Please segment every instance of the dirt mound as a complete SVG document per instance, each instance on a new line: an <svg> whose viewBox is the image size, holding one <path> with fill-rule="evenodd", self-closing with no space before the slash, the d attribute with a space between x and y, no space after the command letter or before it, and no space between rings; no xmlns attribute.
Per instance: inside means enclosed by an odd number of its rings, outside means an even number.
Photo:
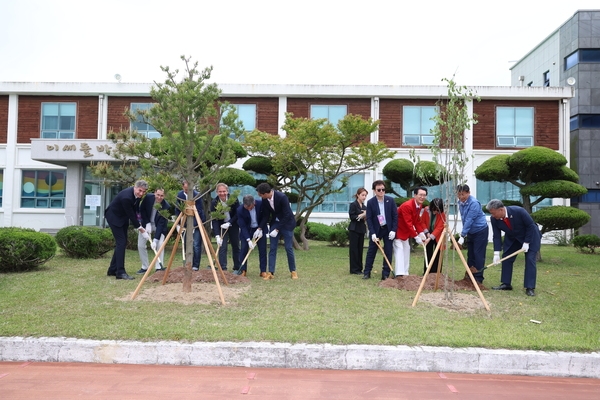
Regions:
<svg viewBox="0 0 600 400"><path fill-rule="evenodd" d="M409 275L407 276L401 276L394 278L389 278L379 283L379 287L392 288L410 291L417 291L424 277L416 275ZM457 290L477 291L476 290L472 282L468 277L464 279L455 281L448 281L448 289ZM435 282L437 274L428 274L423 290L433 290L435 286ZM438 281L438 289L444 289L445 281L446 278L444 274L440 274ZM485 286L479 283L479 290L488 290Z"/></svg>
<svg viewBox="0 0 600 400"><path fill-rule="evenodd" d="M215 282L212 269L201 269L198 271L192 271L192 282L213 283ZM182 266L169 271L166 283L179 283L183 282L185 270ZM229 284L247 283L251 281L248 278L243 276L238 276L228 270L223 272ZM149 282L162 282L166 271L157 271L146 280ZM217 270L217 275L221 284L225 283L221 275L221 272Z"/></svg>

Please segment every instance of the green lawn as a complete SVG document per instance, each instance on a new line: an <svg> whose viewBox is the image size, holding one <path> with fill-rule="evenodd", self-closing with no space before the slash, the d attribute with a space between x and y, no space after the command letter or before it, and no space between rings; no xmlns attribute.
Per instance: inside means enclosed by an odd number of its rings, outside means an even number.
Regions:
<svg viewBox="0 0 600 400"><path fill-rule="evenodd" d="M600 256L578 253L574 248L545 245L542 249L543 262L538 263L537 297L527 297L521 288L523 276L523 256L517 260L513 280L514 291L510 292L483 291L485 298L491 305L491 312L459 313L442 309L421 301L414 307L410 306L416 293L378 287L379 279L364 280L348 273L348 248L332 248L322 242L312 242L310 251L296 251L299 280L290 280L283 248L279 249L277 278L269 282L258 278L257 252L253 252L250 262L250 289L232 304L195 305L119 300L135 290L140 280L120 281L105 276L111 253L99 260L71 260L60 254L35 272L0 274L0 336L65 337L104 339L199 341L261 341L346 344L416 345L574 351L587 352L600 350L600 303L598 293ZM141 265L136 251L127 251L126 270L132 275ZM490 287L499 283L500 267L490 267L486 272L484 285ZM411 260L411 275L422 271L422 253L416 252ZM457 265L455 277L462 277L465 268ZM490 263L492 253L490 244L487 255ZM530 323L530 319L539 320L541 324ZM380 266L381 258L378 254L376 265ZM202 266L208 265L203 254ZM175 266L181 265L178 257Z"/></svg>

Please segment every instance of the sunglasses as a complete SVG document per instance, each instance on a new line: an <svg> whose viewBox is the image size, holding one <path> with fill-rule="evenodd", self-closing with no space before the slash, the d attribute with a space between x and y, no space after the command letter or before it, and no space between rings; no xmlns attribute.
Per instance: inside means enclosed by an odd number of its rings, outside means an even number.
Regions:
<svg viewBox="0 0 600 400"><path fill-rule="evenodd" d="M376 189L377 192L384 192L387 190L383 189Z"/></svg>

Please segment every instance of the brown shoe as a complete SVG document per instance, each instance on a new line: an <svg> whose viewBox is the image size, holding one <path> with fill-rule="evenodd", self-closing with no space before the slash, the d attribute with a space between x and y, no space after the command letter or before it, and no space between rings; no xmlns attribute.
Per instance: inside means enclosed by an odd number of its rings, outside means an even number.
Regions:
<svg viewBox="0 0 600 400"><path fill-rule="evenodd" d="M269 272L265 274L267 275L263 277L263 280L267 280L274 279L274 275L271 273Z"/></svg>
<svg viewBox="0 0 600 400"><path fill-rule="evenodd" d="M260 275L261 278L265 278L268 274L267 272L261 272Z"/></svg>
<svg viewBox="0 0 600 400"><path fill-rule="evenodd" d="M247 271L245 270L241 272L243 273L240 275L245 276L247 275Z"/></svg>
<svg viewBox="0 0 600 400"><path fill-rule="evenodd" d="M298 276L296 271L292 271L291 274L291 279L298 279Z"/></svg>

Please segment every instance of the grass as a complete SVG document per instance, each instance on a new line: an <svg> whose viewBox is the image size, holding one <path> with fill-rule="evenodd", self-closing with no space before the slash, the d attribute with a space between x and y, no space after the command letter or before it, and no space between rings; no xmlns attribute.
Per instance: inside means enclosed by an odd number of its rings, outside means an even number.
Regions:
<svg viewBox="0 0 600 400"><path fill-rule="evenodd" d="M251 289L228 305L195 305L121 300L135 290L140 280L120 281L105 276L111 253L99 260L73 260L59 254L40 269L32 272L0 274L0 336L63 337L122 340L225 341L259 341L346 344L419 345L591 352L600 350L600 302L597 296L600 270L599 256L579 253L573 248L545 244L542 249L543 262L538 262L537 297L527 297L521 288L523 276L523 256L515 262L512 292L483 291L485 298L491 305L491 312L459 313L435 307L422 301L411 307L415 293L377 287L378 278L367 280L349 274L347 248L333 248L322 242L312 242L310 251L296 251L299 280L290 280L284 250L280 247L276 279L268 282L258 278L257 252L253 252L250 262ZM140 265L137 251L127 251L126 269L133 274ZM490 267L485 274L487 287L499 284L500 267ZM416 251L411 260L411 274L422 273L423 255ZM460 279L465 269L456 267L455 276ZM530 323L531 318L543 322L539 324ZM375 265L380 266L381 258L379 254ZM204 254L201 265L208 264ZM181 265L177 258L174 266Z"/></svg>

